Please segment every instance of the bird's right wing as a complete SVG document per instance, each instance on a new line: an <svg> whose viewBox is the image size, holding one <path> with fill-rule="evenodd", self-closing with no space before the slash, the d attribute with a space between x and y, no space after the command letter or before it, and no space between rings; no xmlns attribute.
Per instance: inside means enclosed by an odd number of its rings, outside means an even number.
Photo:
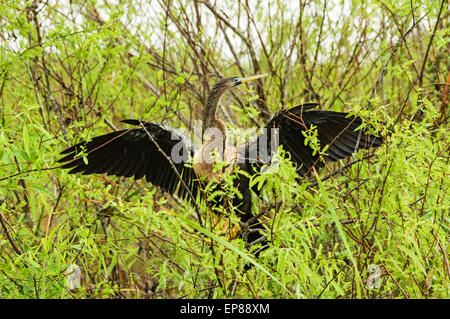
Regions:
<svg viewBox="0 0 450 319"><path fill-rule="evenodd" d="M170 193L176 193L181 197L185 197L188 192L184 186L180 185L180 180L176 172L181 176L185 184L195 198L198 186L193 168L187 164L189 158L193 156L194 149L187 141L185 137L173 129L157 123L143 122L136 120L124 120L125 123L142 127L126 130L117 131L93 138L88 142L82 142L65 150L61 154L67 155L58 161L64 163L61 168L73 168L69 173L80 173L84 175L105 173L111 175L140 178L144 177L155 186L159 186Z"/></svg>

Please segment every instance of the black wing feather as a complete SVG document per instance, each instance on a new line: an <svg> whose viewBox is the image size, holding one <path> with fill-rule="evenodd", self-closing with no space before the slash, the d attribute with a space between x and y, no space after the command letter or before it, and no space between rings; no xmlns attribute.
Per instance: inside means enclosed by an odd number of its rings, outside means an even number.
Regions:
<svg viewBox="0 0 450 319"><path fill-rule="evenodd" d="M70 169L69 174L80 173L85 175L103 173L111 175L130 177L134 176L136 180L145 177L151 183L164 189L172 194L176 191L180 181L169 162L159 150L148 135L148 133L170 159L172 147L178 143L182 143L184 157L179 161L172 159L173 165L193 194L197 193L197 182L193 180L195 176L192 168L185 165L194 152L193 148L182 135L171 128L157 123L145 123L145 128L137 128L112 132L104 135L95 137L88 142L81 142L61 152L65 156L58 161L63 163L62 168ZM188 193L183 187L178 187L177 195L184 197ZM124 123L141 126L141 120L125 120ZM87 160L87 165L80 154L83 150Z"/></svg>
<svg viewBox="0 0 450 319"><path fill-rule="evenodd" d="M361 119L343 112L324 111L312 109L318 104L308 103L310 104L300 105L277 113L267 123L266 128L278 128L279 132L279 144L283 146L286 151L290 153L292 162L296 165L298 174L302 177L309 172L314 165L317 169L325 165L319 158L318 154L313 155L313 150L308 146L304 144L305 138L302 133L311 127L311 125L317 126L319 143L322 149L328 145L325 158L326 161L336 161L352 155L355 149L367 148L380 146L383 141L382 137L369 134L363 129L361 133L357 129L362 123ZM245 157L245 162L252 165L240 165L247 170L251 170L251 173L257 173L263 163L256 158ZM264 138L262 133L256 139L243 146L240 150L240 156L248 156L249 149L259 144L259 139ZM358 148L355 147L359 139ZM277 150L272 150L272 154Z"/></svg>

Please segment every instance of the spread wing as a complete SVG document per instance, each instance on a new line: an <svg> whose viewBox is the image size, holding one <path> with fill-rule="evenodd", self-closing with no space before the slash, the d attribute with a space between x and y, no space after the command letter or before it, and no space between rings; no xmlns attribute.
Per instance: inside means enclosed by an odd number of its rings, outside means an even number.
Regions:
<svg viewBox="0 0 450 319"><path fill-rule="evenodd" d="M181 198L187 194L187 190L180 184L180 180L171 164L162 153L161 150L170 158L174 167L194 196L196 196L198 186L196 180L196 176L192 167L186 165L194 150L185 137L173 129L157 123L144 123L145 130L141 125L141 120L124 120L125 123L142 127L125 130L121 130L98 136L87 142L82 142L61 152L65 156L58 161L64 163L61 168L73 168L69 173L82 173L83 175L104 173L117 176L141 178L145 176L146 180L172 194L176 192Z"/></svg>
<svg viewBox="0 0 450 319"><path fill-rule="evenodd" d="M365 132L355 131L363 122L360 118L348 115L348 113L328 111L312 110L317 104L311 103L294 107L277 113L270 119L262 133L240 150L240 156L244 156L247 163L255 164L253 170L257 167L261 167L263 163L271 163L272 157L280 144L290 154L292 162L296 165L298 174L302 177L310 173L313 166L317 169L325 165L318 154L313 154L313 150L309 145L305 145L305 137L303 133L313 125L317 127L318 137L321 149L328 145L324 159L333 162L352 155L355 150L379 146L383 143L383 138ZM262 151L263 146L267 148L268 152Z"/></svg>

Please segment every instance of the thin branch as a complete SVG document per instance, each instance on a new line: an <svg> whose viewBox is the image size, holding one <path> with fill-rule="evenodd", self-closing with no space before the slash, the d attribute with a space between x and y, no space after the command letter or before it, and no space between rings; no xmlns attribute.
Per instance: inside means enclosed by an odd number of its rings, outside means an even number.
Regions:
<svg viewBox="0 0 450 319"><path fill-rule="evenodd" d="M433 40L439 25L441 21L441 16L443 8L444 3L448 3L448 0L442 0L436 23L434 29L427 47L424 59L422 65L419 77L419 85L421 85L423 81L424 70L425 68L426 63ZM420 20L417 22L420 22L421 18Z"/></svg>

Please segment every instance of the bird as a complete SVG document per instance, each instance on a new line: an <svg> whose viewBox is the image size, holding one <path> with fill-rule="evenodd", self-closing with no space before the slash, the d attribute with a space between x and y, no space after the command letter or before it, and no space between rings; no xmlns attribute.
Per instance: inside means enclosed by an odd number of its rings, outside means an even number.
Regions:
<svg viewBox="0 0 450 319"><path fill-rule="evenodd" d="M317 109L318 103L307 103L284 109L275 113L257 136L242 145L229 146L226 139L227 127L224 121L218 117L218 107L221 97L228 91L244 83L260 79L268 75L263 74L246 77L233 76L221 79L214 84L208 96L204 109L202 122L203 140L201 147L197 148L189 141L188 137L166 124L142 120L128 119L121 121L134 127L108 133L74 145L61 152L62 158L57 161L62 163L61 168L70 169L69 174L103 174L127 177L143 178L170 194L195 202L199 201L207 183L223 184L223 174L238 171L234 184L242 196L236 196L230 201L242 225L248 226L245 238L246 246L259 241L263 247L268 247L267 238L260 229L260 224L252 211L252 192L259 194L258 190L250 186L250 177L261 173L264 169L273 164L274 156L281 145L285 150L296 170L299 181L315 172L327 162L334 162L350 156L360 149L366 149L381 146L384 137L368 133L366 129L361 129L362 119L348 113ZM305 142L307 131L315 127L320 148L325 151L321 155ZM220 161L226 162L220 169L215 168L215 164ZM216 134L204 134L209 130ZM248 232L249 228L257 231Z"/></svg>

